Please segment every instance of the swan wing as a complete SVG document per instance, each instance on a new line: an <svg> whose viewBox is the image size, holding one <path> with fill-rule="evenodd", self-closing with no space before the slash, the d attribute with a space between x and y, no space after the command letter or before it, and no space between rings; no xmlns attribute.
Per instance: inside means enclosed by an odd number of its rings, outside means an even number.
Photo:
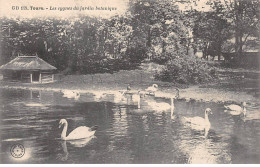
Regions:
<svg viewBox="0 0 260 167"><path fill-rule="evenodd" d="M185 117L186 122L188 122L192 124L204 124L205 119L201 117L187 117L189 118Z"/></svg>
<svg viewBox="0 0 260 167"><path fill-rule="evenodd" d="M66 138L68 140L73 140L86 138L91 136L94 135L95 131L92 131L91 128L85 126L81 126L77 128L72 131Z"/></svg>
<svg viewBox="0 0 260 167"><path fill-rule="evenodd" d="M132 100L135 102L138 102L140 100L140 96L135 94L132 96Z"/></svg>
<svg viewBox="0 0 260 167"><path fill-rule="evenodd" d="M231 115L239 115L243 112L241 112L237 110L230 110L228 113Z"/></svg>
<svg viewBox="0 0 260 167"><path fill-rule="evenodd" d="M144 90L148 92L150 91L152 91L148 88Z"/></svg>
<svg viewBox="0 0 260 167"><path fill-rule="evenodd" d="M156 88L152 87L148 87L148 88L144 90L148 91L152 91L152 92L156 91Z"/></svg>
<svg viewBox="0 0 260 167"><path fill-rule="evenodd" d="M184 123L190 123L185 125L187 125L193 129L198 130L203 130L207 127L210 127L210 123L208 123L208 126L205 122L205 119L201 117L184 117L183 119Z"/></svg>
<svg viewBox="0 0 260 167"><path fill-rule="evenodd" d="M236 111L242 110L242 109L239 105L235 105L234 104L230 105L224 106L226 109Z"/></svg>

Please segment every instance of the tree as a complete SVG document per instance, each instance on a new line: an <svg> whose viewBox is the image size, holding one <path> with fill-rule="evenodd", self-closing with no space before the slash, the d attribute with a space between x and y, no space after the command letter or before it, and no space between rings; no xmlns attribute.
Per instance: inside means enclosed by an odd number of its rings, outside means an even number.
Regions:
<svg viewBox="0 0 260 167"><path fill-rule="evenodd" d="M248 40L250 36L256 37L256 40L254 40L259 46L259 28L256 27L259 26L260 8L260 2L257 0L236 0L212 1L212 0L208 2L215 10L219 9L223 10L221 12L221 16L222 18L226 18L229 23L233 26L231 26L231 30L233 31L235 39L235 51L240 54L243 50L243 46L246 45Z"/></svg>
<svg viewBox="0 0 260 167"><path fill-rule="evenodd" d="M203 57L206 58L206 56L210 55L214 58L216 56L218 56L218 60L220 60L220 58L222 50L222 46L226 40L230 38L231 35L230 30L230 25L227 20L219 16L217 11L213 11L215 12L197 12L198 15L199 13L199 17L194 21L193 36L196 42L201 44L203 52Z"/></svg>
<svg viewBox="0 0 260 167"><path fill-rule="evenodd" d="M146 50L146 55L149 55L162 63L170 59L169 55L174 55L171 53L178 53L181 44L182 46L186 41L188 32L183 23L183 17L181 12L178 8L175 1L166 0L158 1L139 0L130 3L130 10L133 16L133 30L134 38L138 38L134 41L138 41Z"/></svg>

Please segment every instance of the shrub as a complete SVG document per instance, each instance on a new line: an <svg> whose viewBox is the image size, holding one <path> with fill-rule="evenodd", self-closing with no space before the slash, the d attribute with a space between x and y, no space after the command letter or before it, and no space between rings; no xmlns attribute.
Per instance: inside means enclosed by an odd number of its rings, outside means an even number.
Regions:
<svg viewBox="0 0 260 167"><path fill-rule="evenodd" d="M186 84L190 83L194 84L207 82L212 80L212 79L216 77L215 73L215 69L214 67L210 67L207 63L202 61L198 58L194 56L183 55L182 57L178 57L178 56L168 60L166 65L165 66L165 67L161 72L156 74L155 78L162 81L173 82L182 84Z"/></svg>

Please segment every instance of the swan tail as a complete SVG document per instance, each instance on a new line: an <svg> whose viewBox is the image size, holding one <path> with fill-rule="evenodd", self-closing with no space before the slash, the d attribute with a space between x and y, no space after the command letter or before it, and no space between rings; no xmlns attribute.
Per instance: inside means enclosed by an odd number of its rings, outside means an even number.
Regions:
<svg viewBox="0 0 260 167"><path fill-rule="evenodd" d="M94 126L93 126L89 129L92 131L94 131L98 129L98 126L96 125Z"/></svg>
<svg viewBox="0 0 260 167"><path fill-rule="evenodd" d="M190 121L190 119L185 117L182 117L181 120L182 123L189 123Z"/></svg>

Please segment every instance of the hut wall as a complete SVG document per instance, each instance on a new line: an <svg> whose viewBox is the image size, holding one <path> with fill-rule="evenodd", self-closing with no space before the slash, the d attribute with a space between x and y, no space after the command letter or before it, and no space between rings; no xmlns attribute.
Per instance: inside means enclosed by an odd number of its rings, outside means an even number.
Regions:
<svg viewBox="0 0 260 167"><path fill-rule="evenodd" d="M52 73L41 73L41 82L44 83L53 82Z"/></svg>
<svg viewBox="0 0 260 167"><path fill-rule="evenodd" d="M3 80L11 80L12 76L12 72L8 71L4 71L6 72L3 72Z"/></svg>
<svg viewBox="0 0 260 167"><path fill-rule="evenodd" d="M21 81L23 82L30 83L31 81L30 73L22 73L21 76Z"/></svg>
<svg viewBox="0 0 260 167"><path fill-rule="evenodd" d="M3 74L3 79L9 81L19 81L21 76L21 72L19 71L5 71Z"/></svg>

